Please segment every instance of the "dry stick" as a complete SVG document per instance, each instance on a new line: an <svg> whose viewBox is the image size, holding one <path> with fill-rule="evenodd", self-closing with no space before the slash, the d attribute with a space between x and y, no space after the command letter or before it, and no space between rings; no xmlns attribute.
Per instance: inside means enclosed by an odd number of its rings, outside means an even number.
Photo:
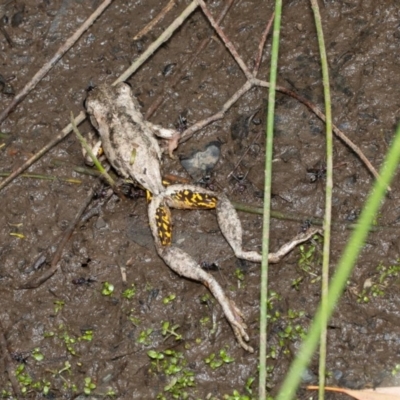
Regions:
<svg viewBox="0 0 400 400"><path fill-rule="evenodd" d="M24 99L53 67L57 62L76 42L81 36L85 32L110 4L113 0L105 0L96 10L66 42L61 46L53 57L44 65L15 97L7 107L0 115L0 124L5 120L12 109Z"/></svg>
<svg viewBox="0 0 400 400"><path fill-rule="evenodd" d="M131 67L122 74L113 84L114 85L119 82L125 80L137 69L143 64L156 49L159 46L165 41L169 39L173 33L198 6L194 0L184 11L164 32L131 66ZM21 173L28 168L43 155L67 136L72 130L72 125L68 124L59 135L56 136L49 144L44 147L36 154L28 160L8 177L0 183L0 191ZM81 111L75 119L75 123L77 126L86 119L85 113Z"/></svg>
<svg viewBox="0 0 400 400"><path fill-rule="evenodd" d="M164 93L160 94L151 105L150 105L145 114L145 119L149 119L154 113L170 96L169 90L174 89L184 76L187 70L191 67L198 56L208 45L212 41L212 36L205 39L201 42L196 51L186 65L185 64L176 71L175 76L172 80L168 91L164 86ZM221 12L217 19L217 23L220 24L226 15L232 5L234 0L229 0L226 4L224 8Z"/></svg>
<svg viewBox="0 0 400 400"><path fill-rule="evenodd" d="M379 181L380 177L378 173L359 147L348 138L337 126L333 124L332 126L334 134L338 137L352 150L354 151L367 167L373 176ZM293 91L281 86L277 86L276 90L280 92L291 96L299 101L305 105L313 112L324 122L327 120L323 112L316 106L300 95ZM392 189L388 188L389 192Z"/></svg>
<svg viewBox="0 0 400 400"><path fill-rule="evenodd" d="M273 22L275 13L272 13L272 15L262 35L262 38L259 44L257 57L256 58L254 67L252 72L254 76L257 76L261 62L263 50L265 45L266 41L268 35Z"/></svg>
<svg viewBox="0 0 400 400"><path fill-rule="evenodd" d="M251 80L253 77L253 75L247 67L246 65L239 55L232 43L227 37L221 29L208 10L206 5L203 0L196 0L202 9L203 12L209 21L212 26L216 31L235 60L239 66L242 70L248 80Z"/></svg>
<svg viewBox="0 0 400 400"><path fill-rule="evenodd" d="M236 163L234 167L231 172L227 175L227 179L231 177L229 176L232 176L241 163L244 158L250 150L252 147L260 137L262 130L260 130L256 135L249 146L246 149L243 153L242 155ZM252 117L249 118L253 118L254 116L255 115L254 113ZM258 112L257 110L256 114Z"/></svg>
<svg viewBox="0 0 400 400"><path fill-rule="evenodd" d="M68 124L54 139L45 146L37 153L29 159L22 165L5 179L1 181L0 186L0 190L1 190L12 181L25 170L29 167L46 153L53 147L68 135L72 130L72 125ZM76 126L77 125L84 121L86 117L85 113L81 112L75 119Z"/></svg>
<svg viewBox="0 0 400 400"><path fill-rule="evenodd" d="M21 398L20 390L19 385L16 378L14 374L14 370L12 366L13 362L8 349L7 342L5 335L4 325L0 319L0 347L1 353L3 357L4 362L4 366L11 384L14 394L17 399Z"/></svg>
<svg viewBox="0 0 400 400"><path fill-rule="evenodd" d="M158 22L164 18L166 14L170 11L175 4L177 0L170 0L170 2L162 9L158 15L154 18L137 34L133 37L133 40L137 40L149 32Z"/></svg>
<svg viewBox="0 0 400 400"><path fill-rule="evenodd" d="M33 289L38 287L50 278L56 272L59 267L59 261L65 246L75 229L83 213L92 200L93 196L97 190L100 184L96 184L94 188L90 189L88 194L85 200L78 211L74 219L70 224L68 228L65 232L62 238L54 255L49 269L42 275L38 278L35 278L15 288L16 290L27 289Z"/></svg>
<svg viewBox="0 0 400 400"><path fill-rule="evenodd" d="M209 124L215 121L222 119L230 107L244 94L251 89L255 85L249 80L223 105L221 110L213 115L200 121L199 121L191 126L182 133L179 143L185 142L192 137L194 133L203 128Z"/></svg>
<svg viewBox="0 0 400 400"><path fill-rule="evenodd" d="M143 62L149 58L149 56L155 52L161 44L165 42L171 37L175 30L179 28L188 17L198 6L195 0L181 13L181 15L175 19L172 23L155 42L152 43L149 47L118 79L114 81L112 85L116 85L117 83L122 82L128 79L139 67Z"/></svg>

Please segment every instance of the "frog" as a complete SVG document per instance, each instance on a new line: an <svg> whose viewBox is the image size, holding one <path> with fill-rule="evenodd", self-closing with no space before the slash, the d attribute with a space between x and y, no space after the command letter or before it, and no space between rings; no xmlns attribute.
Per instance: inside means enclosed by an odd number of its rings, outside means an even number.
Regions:
<svg viewBox="0 0 400 400"><path fill-rule="evenodd" d="M108 161L118 174L125 178L133 179L148 192L148 220L157 253L171 269L180 276L203 283L217 300L241 347L249 352L255 351L248 343L250 339L244 315L234 302L225 293L219 282L185 251L173 244L171 209L215 209L218 223L221 231L237 258L253 262L261 263L262 255L257 250L244 250L243 245L243 230L238 214L227 196L223 192L218 193L194 184L178 184L164 185L161 173L162 150L158 138L168 140L168 151L171 155L178 143L180 134L177 130L162 127L145 120L138 101L128 83L121 82L113 86L105 83L92 88L88 93L85 103L86 110L92 124L98 133L102 148ZM320 230L311 228L304 232L299 233L289 242L285 244L275 253L268 254L268 262L277 263L299 244L308 240Z"/></svg>

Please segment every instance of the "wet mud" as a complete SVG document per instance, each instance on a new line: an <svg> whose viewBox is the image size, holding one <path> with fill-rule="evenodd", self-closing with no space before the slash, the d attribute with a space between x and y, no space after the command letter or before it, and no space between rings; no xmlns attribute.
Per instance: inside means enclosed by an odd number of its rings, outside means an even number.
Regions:
<svg viewBox="0 0 400 400"><path fill-rule="evenodd" d="M173 211L174 241L214 275L229 296L244 313L254 354L247 353L239 346L218 304L203 285L176 276L157 255L147 222L147 204L142 192L134 191L126 201L112 195L104 184L87 209L98 209L78 224L64 247L56 274L34 289L19 289L20 285L47 272L60 241L98 179L73 170L84 165L80 144L71 134L30 168L28 173L56 177L53 181L19 177L1 192L0 225L1 351L0 388L3 398L12 398L8 369L28 399L82 399L85 388L91 398L148 399L158 398L223 399L235 392L257 398L260 265L237 260L221 234L213 211ZM395 1L376 2L371 0L342 2L328 0L320 3L330 71L334 123L360 147L375 167L380 167L396 127L400 107L399 4ZM114 80L148 47L189 3L181 0L156 27L137 41L132 38L161 10L160 1L115 1L36 88L1 125L0 172L13 171L46 144L69 122L70 114L82 112L88 86ZM371 233L328 328L327 384L357 388L398 385L398 375L392 373L398 363L399 325L399 246L398 239L400 182L397 176L376 221L384 229ZM192 124L217 112L246 79L199 9L183 25L128 81L146 111L159 94L166 99L150 120L166 127ZM296 99L277 93L273 172L273 210L302 217L297 223L286 219L272 220L271 250L275 250L300 231L306 218L323 217L325 144L323 123ZM176 150L176 159L163 158L163 171L194 182L180 162L218 143L218 162L201 177L197 171L192 175L235 201L262 207L264 162L264 131L267 90L255 87L234 104L223 119L201 130ZM4 28L13 44L0 34L0 71L7 88L0 96L2 110L23 86L100 2L76 0L38 1L16 0L5 7ZM298 248L270 270L268 391L274 396L320 301L320 241ZM279 63L279 84L297 92L323 109L320 63L312 14L308 2L293 0L284 4ZM374 180L355 154L335 138L333 213L335 225L332 237L332 274L350 232L345 226L356 220ZM235 1L221 25L247 65L252 66L261 35L272 12L272 1ZM240 212L246 248L261 249L262 216ZM202 40L211 37L210 43L198 56L173 90L169 86L178 68L186 64ZM268 80L271 42L268 38L258 77ZM304 385L317 382L318 361L316 356L302 377ZM214 0L208 2L211 13L216 17L226 2ZM84 134L94 129L86 120L79 128ZM299 389L298 398L316 396ZM305 257L312 245L315 251L309 258ZM80 184L64 181L71 178L79 180Z"/></svg>

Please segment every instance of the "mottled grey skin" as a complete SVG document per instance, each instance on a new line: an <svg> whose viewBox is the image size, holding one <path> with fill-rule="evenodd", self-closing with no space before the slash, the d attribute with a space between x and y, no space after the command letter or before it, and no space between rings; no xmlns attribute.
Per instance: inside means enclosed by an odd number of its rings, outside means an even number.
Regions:
<svg viewBox="0 0 400 400"><path fill-rule="evenodd" d="M156 136L168 139L176 135L176 131L162 128L145 121L136 98L132 95L130 87L123 82L115 86L103 85L96 87L89 92L86 102L86 108L92 123L98 131L101 138L102 145L107 158L116 171L126 178L132 177L152 193L157 194L161 193L163 189L159 165L161 157L161 151Z"/></svg>
<svg viewBox="0 0 400 400"><path fill-rule="evenodd" d="M163 128L144 120L137 101L132 94L129 86L123 82L115 86L104 85L94 88L88 95L86 102L86 107L92 123L98 131L101 138L102 146L109 162L122 176L134 179L154 195L148 209L149 222L154 239L157 252L167 265L179 275L202 282L212 293L221 305L225 315L231 326L240 345L249 352L253 352L252 347L245 343L249 338L246 331L247 327L243 321L243 315L233 302L225 294L218 282L207 272L202 269L192 257L179 248L172 246L163 246L160 240L156 219L156 210L161 206L176 208L196 208L190 205L176 200L175 194L188 190L192 192L217 198L216 212L219 225L224 236L234 251L236 257L255 262L261 262L261 254L254 251L245 251L242 247L242 227L236 211L228 199L224 194L218 194L194 185L171 185L166 188L162 184L160 168L161 151L156 136L177 141L177 131ZM272 253L268 255L269 262L276 263L298 244L307 240L318 231L314 229L296 236L293 240L286 244L276 253Z"/></svg>

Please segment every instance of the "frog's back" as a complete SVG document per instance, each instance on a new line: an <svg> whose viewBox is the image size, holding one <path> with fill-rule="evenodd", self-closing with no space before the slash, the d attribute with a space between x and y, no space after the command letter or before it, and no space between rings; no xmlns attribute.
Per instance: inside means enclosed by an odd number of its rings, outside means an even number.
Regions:
<svg viewBox="0 0 400 400"><path fill-rule="evenodd" d="M158 142L153 133L144 120L136 99L132 94L131 89L126 83L121 83L113 87L105 85L101 85L93 89L88 95L86 106L93 124L100 134L104 151L111 165L124 177L130 177L136 180L145 188L156 194L160 193L163 189L160 170L161 151Z"/></svg>

